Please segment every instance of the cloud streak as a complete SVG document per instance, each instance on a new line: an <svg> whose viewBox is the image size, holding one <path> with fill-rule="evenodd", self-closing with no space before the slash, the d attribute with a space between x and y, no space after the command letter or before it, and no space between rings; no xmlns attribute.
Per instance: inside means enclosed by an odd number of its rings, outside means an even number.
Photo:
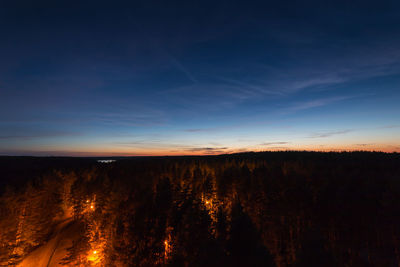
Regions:
<svg viewBox="0 0 400 267"><path fill-rule="evenodd" d="M79 136L83 134L78 132L60 131L56 131L48 130L50 131L33 130L34 132L31 130L27 131L22 129L17 132L11 133L0 134L0 141L2 140L6 141L7 140L29 140L43 138L55 138L62 137L75 136ZM22 133L24 132L29 132L27 133Z"/></svg>
<svg viewBox="0 0 400 267"><path fill-rule="evenodd" d="M362 95L356 96L352 95L354 96L337 96L333 97L316 99L307 101L299 102L293 104L283 109L282 108L283 113L289 113L294 112L301 111L318 107L320 107L332 104L341 101L356 98L361 96Z"/></svg>
<svg viewBox="0 0 400 267"><path fill-rule="evenodd" d="M195 148L191 148L185 149L185 151L192 152L194 152L204 154L216 154L227 153L229 149L228 147L193 147Z"/></svg>
<svg viewBox="0 0 400 267"><path fill-rule="evenodd" d="M338 135L342 135L355 131L354 129L344 129L346 130L333 131L321 133L316 133L308 137L311 138L325 138L334 136Z"/></svg>
<svg viewBox="0 0 400 267"><path fill-rule="evenodd" d="M372 144L363 143L361 144L355 144L355 146L359 146L363 147L371 145L374 145Z"/></svg>
<svg viewBox="0 0 400 267"><path fill-rule="evenodd" d="M269 142L259 144L262 146L268 146L279 145L288 144L291 142L287 142L281 141L283 142Z"/></svg>
<svg viewBox="0 0 400 267"><path fill-rule="evenodd" d="M194 83L198 83L199 82L197 78L181 63L178 59L171 55L169 55L169 58L172 65L178 70L183 73L186 77L187 78Z"/></svg>

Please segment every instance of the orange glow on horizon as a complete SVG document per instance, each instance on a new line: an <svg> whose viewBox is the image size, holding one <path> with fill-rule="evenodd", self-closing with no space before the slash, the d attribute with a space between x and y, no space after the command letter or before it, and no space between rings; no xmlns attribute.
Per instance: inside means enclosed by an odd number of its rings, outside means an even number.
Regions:
<svg viewBox="0 0 400 267"><path fill-rule="evenodd" d="M230 154L250 152L292 152L300 151L317 152L352 152L356 151L371 152L396 153L400 153L400 147L396 147L392 148L388 147L373 147L369 148L351 147L317 147L313 148L307 147L297 147L299 148L277 149L272 148L268 149L234 149L227 151L223 153L215 153L207 152L201 153L182 151L171 152L167 151L148 152L140 153L119 152L113 151L115 152L88 152L83 155L80 153L73 152L68 156L85 157L127 157L144 156L142 157L151 156L206 156L217 155Z"/></svg>
<svg viewBox="0 0 400 267"><path fill-rule="evenodd" d="M121 148L96 146L98 147L79 147L59 148L54 155L80 157L119 157L142 156L201 156L214 155L229 154L245 152L292 151L305 151L328 152L341 152L362 151L373 152L400 153L400 141L393 140L393 142L375 142L371 141L364 144L357 144L357 140L348 140L342 143L328 142L315 142L303 143L302 141L289 143L286 148L280 147L257 145L247 145L242 146L237 144L226 144L220 145L227 148L222 150L217 147L207 147L202 150L201 147L193 147L188 145L187 148L167 146L133 149L131 147ZM46 151L36 151L41 153L46 153ZM31 151L32 155L35 151ZM50 151L49 154L53 155Z"/></svg>

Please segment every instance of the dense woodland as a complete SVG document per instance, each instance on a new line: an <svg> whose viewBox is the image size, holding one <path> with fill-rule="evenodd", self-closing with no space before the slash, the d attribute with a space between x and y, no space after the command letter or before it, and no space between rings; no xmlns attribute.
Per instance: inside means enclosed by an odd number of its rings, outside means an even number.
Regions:
<svg viewBox="0 0 400 267"><path fill-rule="evenodd" d="M99 163L93 158L26 158L0 157L1 178L0 185L0 266L15 265L36 248L46 243L60 221L69 220L77 226L79 237L69 249L62 262L67 266L318 266L400 266L400 154L362 152L342 153L287 152L266 152L202 157L163 157L121 158L110 164Z"/></svg>

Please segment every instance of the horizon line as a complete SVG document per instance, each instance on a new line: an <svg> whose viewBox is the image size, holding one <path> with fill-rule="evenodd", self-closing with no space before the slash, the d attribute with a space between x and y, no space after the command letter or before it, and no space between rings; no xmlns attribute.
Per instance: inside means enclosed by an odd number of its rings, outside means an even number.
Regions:
<svg viewBox="0 0 400 267"><path fill-rule="evenodd" d="M239 154L254 153L297 153L301 152L312 153L322 153L326 154L331 153L372 153L395 154L400 154L400 151L391 151L391 152L379 150L263 150L261 151L246 151L227 153L203 154L174 154L170 155L166 154L158 155L99 155L38 155L28 154L18 155L4 154L0 154L0 157L23 157L46 158L126 158L155 157L153 158L162 157L198 157L221 156L226 156ZM77 152L80 153L86 153L84 152Z"/></svg>

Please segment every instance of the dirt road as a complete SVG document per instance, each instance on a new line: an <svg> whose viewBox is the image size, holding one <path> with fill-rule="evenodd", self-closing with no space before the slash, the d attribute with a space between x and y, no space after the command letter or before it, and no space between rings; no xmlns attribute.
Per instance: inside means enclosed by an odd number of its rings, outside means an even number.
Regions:
<svg viewBox="0 0 400 267"><path fill-rule="evenodd" d="M18 266L23 267L43 267L64 266L59 264L62 259L68 254L66 249L72 245L72 241L79 237L79 232L80 224L72 219L66 219L58 225L55 229L54 234L48 242L42 246L36 249L27 256Z"/></svg>

